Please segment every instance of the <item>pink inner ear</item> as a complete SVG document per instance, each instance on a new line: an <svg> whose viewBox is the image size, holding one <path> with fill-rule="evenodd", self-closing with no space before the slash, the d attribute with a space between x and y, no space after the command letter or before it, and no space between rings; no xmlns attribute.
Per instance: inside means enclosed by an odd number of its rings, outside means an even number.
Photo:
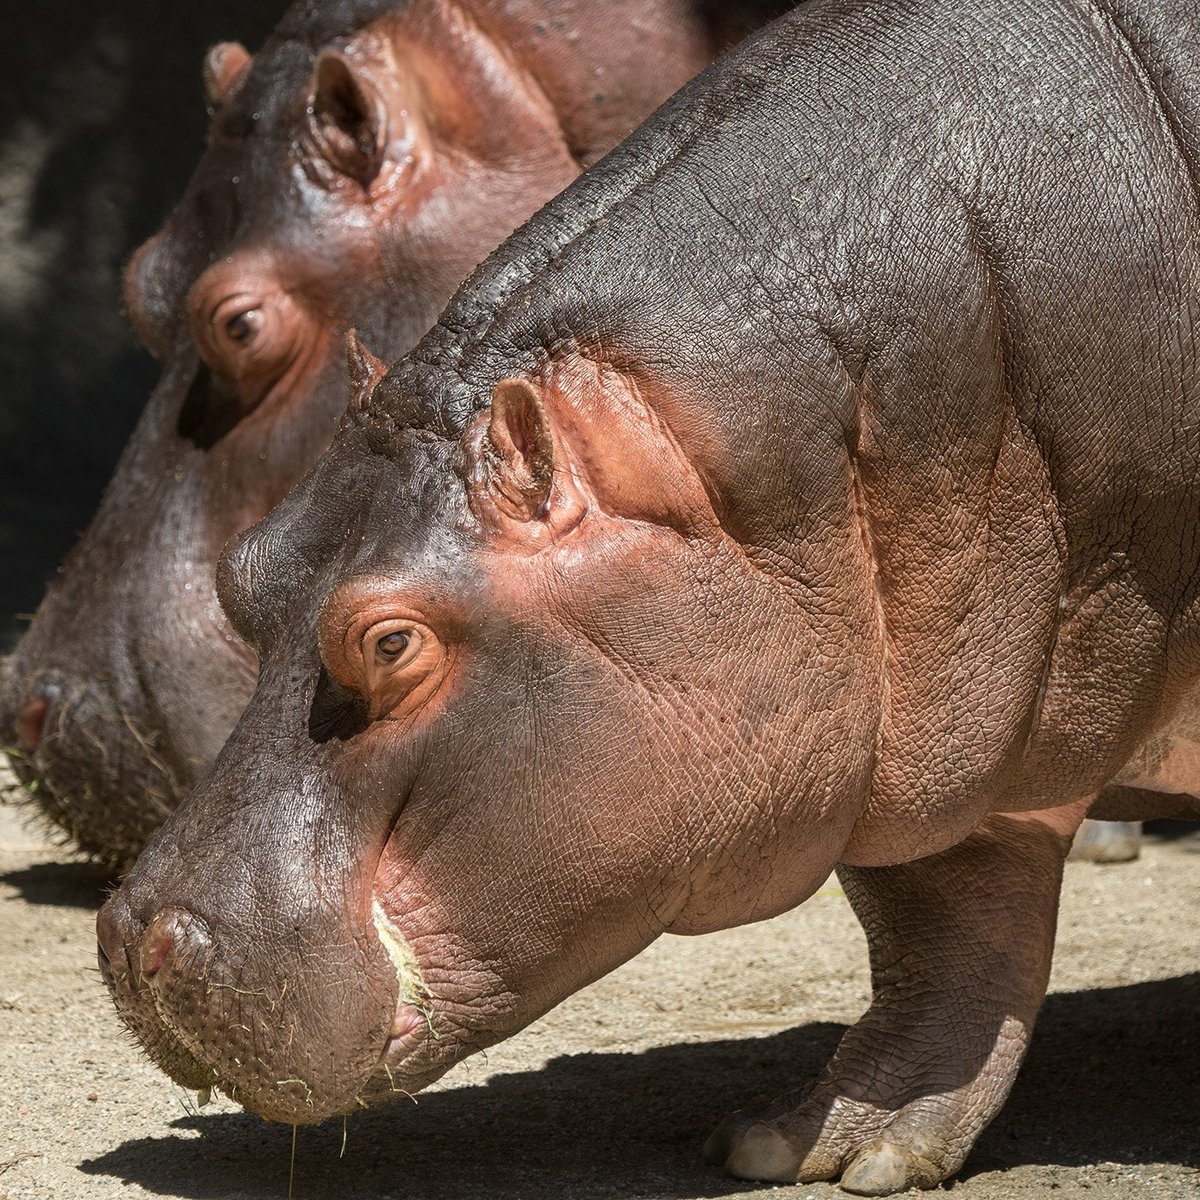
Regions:
<svg viewBox="0 0 1200 1200"><path fill-rule="evenodd" d="M508 379L497 384L493 391L488 437L499 459L491 471L490 485L494 495L503 498L511 516L526 520L541 516L549 498L553 471L554 449L549 425L536 387L525 379Z"/></svg>
<svg viewBox="0 0 1200 1200"><path fill-rule="evenodd" d="M513 446L517 453L523 457L527 455L531 440L528 425L529 414L526 409L522 408L515 414L516 419L509 427L509 432Z"/></svg>
<svg viewBox="0 0 1200 1200"><path fill-rule="evenodd" d="M499 382L493 391L491 429L493 440L498 449L510 447L518 457L529 460L539 457L548 459L552 453L549 432L539 396L534 386L526 380L510 379ZM531 461L526 464L532 471L536 465Z"/></svg>

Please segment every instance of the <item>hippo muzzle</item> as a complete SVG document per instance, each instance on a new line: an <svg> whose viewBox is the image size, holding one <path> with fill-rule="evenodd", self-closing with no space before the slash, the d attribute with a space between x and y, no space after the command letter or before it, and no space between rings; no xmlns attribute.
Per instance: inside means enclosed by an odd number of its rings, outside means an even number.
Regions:
<svg viewBox="0 0 1200 1200"><path fill-rule="evenodd" d="M364 1091L386 1087L386 1076L372 1083L389 1039L427 1028L413 1005L422 999L417 962L394 927L382 924L371 896L372 854L379 841L323 808L317 821L314 797L323 794L310 768L297 778L271 780L235 761L202 786L197 796L209 819L192 822L188 806L169 822L98 917L101 971L123 1020L157 1064L184 1087L220 1090L268 1119L308 1124L362 1105ZM251 781L256 795L281 798L269 806L246 799ZM241 781L238 791L220 785ZM363 853L344 853L352 843Z"/></svg>

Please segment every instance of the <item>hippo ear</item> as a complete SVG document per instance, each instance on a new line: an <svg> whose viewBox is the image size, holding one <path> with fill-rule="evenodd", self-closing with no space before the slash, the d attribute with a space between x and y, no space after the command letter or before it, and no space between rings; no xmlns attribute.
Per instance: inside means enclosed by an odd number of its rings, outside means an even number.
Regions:
<svg viewBox="0 0 1200 1200"><path fill-rule="evenodd" d="M361 77L344 57L334 52L324 52L318 60L315 71L313 100L309 114L310 127L318 148L333 167L366 187L376 176L381 166L386 138L386 118L381 100L373 87Z"/></svg>
<svg viewBox="0 0 1200 1200"><path fill-rule="evenodd" d="M496 501L509 515L522 520L532 520L544 516L548 508L554 465L553 440L549 422L539 394L528 380L507 378L493 389L491 414L487 434L489 454L489 484Z"/></svg>
<svg viewBox="0 0 1200 1200"><path fill-rule="evenodd" d="M365 411L371 393L376 385L387 373L387 366L371 352L359 338L356 330L352 328L347 332L346 340L347 363L350 382L349 408L352 413Z"/></svg>
<svg viewBox="0 0 1200 1200"><path fill-rule="evenodd" d="M215 45L207 52L202 69L205 90L209 104L214 108L219 107L236 84L243 76L251 61L251 54L238 42L223 42Z"/></svg>

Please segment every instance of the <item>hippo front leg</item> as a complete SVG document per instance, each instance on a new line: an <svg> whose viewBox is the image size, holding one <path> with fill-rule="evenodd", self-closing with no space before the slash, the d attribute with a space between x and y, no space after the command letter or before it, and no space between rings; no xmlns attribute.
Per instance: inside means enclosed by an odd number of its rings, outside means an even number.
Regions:
<svg viewBox="0 0 1200 1200"><path fill-rule="evenodd" d="M757 1110L735 1113L712 1132L704 1154L739 1178L784 1182L838 1179L848 1192L883 1196L915 1187L932 1188L961 1168L977 1137L1006 1100L1027 1046L1049 977L1063 862L1086 804L1067 809L991 817L967 839L947 852L906 864L882 868L839 868L839 876L868 937L874 996L869 1010L846 1035L816 1084Z"/></svg>

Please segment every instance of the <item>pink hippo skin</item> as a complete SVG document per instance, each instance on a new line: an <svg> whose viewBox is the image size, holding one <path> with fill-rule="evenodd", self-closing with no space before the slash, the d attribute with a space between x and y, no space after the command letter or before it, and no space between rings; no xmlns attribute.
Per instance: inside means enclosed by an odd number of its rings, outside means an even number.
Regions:
<svg viewBox="0 0 1200 1200"><path fill-rule="evenodd" d="M223 544L277 504L326 446L346 401L344 332L356 325L377 354L398 357L429 327L459 281L510 232L731 42L787 4L785 0L604 0L334 0L294 6L259 55L231 43L214 48L204 67L213 113L210 143L181 202L161 231L134 255L126 274L126 305L136 331L162 364L162 376L90 528L65 565L13 657L0 666L0 741L40 809L94 856L127 866L159 823L208 767L252 692L257 664L221 615L212 584Z"/></svg>
<svg viewBox="0 0 1200 1200"><path fill-rule="evenodd" d="M416 1090L669 932L693 934L765 918L803 902L836 866L868 934L875 998L815 1083L719 1126L706 1153L738 1177L779 1181L833 1179L863 1195L933 1186L955 1173L1011 1088L1047 985L1063 856L1093 796L1117 819L1197 811L1200 786L1200 303L1200 12L1184 0L813 0L721 60L505 243L464 285L432 331L377 384L368 366L331 448L280 508L232 544L218 582L225 611L262 662L257 691L212 770L172 816L99 916L102 968L122 1015L153 1057L184 1086L216 1086L266 1118L310 1122Z"/></svg>

